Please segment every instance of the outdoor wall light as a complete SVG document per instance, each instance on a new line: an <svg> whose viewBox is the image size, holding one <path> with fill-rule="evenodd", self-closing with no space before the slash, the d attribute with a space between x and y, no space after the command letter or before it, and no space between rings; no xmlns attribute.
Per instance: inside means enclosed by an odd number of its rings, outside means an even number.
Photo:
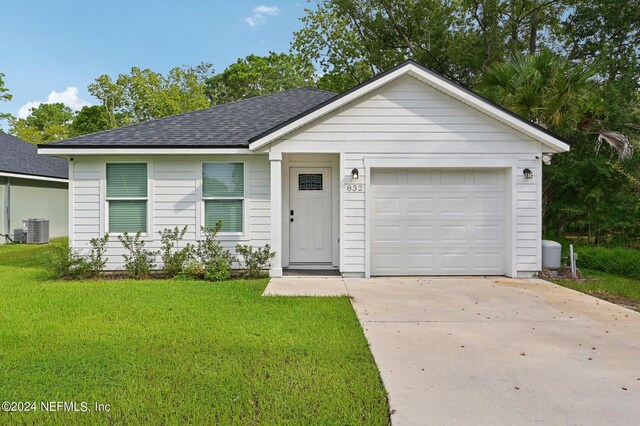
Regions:
<svg viewBox="0 0 640 426"><path fill-rule="evenodd" d="M356 168L355 167L352 171L352 178L353 180L357 180L359 177L359 170Z"/></svg>
<svg viewBox="0 0 640 426"><path fill-rule="evenodd" d="M525 179L532 179L533 177L533 173L529 168L525 168L523 171L523 172Z"/></svg>

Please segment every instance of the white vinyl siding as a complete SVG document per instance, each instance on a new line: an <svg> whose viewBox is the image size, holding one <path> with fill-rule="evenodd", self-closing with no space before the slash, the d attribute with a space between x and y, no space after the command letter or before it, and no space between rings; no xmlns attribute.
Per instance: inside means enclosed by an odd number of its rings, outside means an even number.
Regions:
<svg viewBox="0 0 640 426"><path fill-rule="evenodd" d="M147 161L149 173L149 192L148 196L151 214L149 218L149 232L145 246L153 251L160 248L159 232L166 228L187 226L184 242L196 243L203 220L203 206L200 188L202 162L243 162L245 166L245 188L244 201L247 215L244 235L220 235L220 239L224 247L233 252L237 242L261 247L270 242L269 162L267 156L259 155L244 156L234 155L205 156L201 155L159 156L128 156L127 160L133 162ZM88 157L76 156L74 160L73 174L74 178L73 193L73 237L74 247L84 253L88 251L90 238L101 236L107 230L104 223L106 205L101 207L106 197L106 170L105 163L121 161L123 157ZM123 269L123 249L117 238L111 238L107 249L108 270Z"/></svg>
<svg viewBox="0 0 640 426"><path fill-rule="evenodd" d="M355 101L307 127L283 137L281 141L271 147L274 151L307 152L357 152L370 154L395 152L416 153L486 154L490 153L505 154L534 153L541 149L541 144L528 138L505 125L462 103L426 86L421 82L411 77L405 76L390 85L377 90L364 98Z"/></svg>
<svg viewBox="0 0 640 426"><path fill-rule="evenodd" d="M244 174L244 163L203 163L202 168L202 193L204 205L204 227L209 228L215 227L218 221L222 222L221 232L242 234L244 230L244 195L245 191Z"/></svg>

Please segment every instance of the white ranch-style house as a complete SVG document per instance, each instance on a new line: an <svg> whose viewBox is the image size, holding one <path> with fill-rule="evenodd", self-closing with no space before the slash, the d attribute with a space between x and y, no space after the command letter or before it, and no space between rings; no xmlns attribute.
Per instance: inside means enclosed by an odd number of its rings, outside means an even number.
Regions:
<svg viewBox="0 0 640 426"><path fill-rule="evenodd" d="M541 189L543 156L569 151L568 145L559 137L415 63L408 61L340 95L306 87L259 97L40 146L39 153L69 158L69 240L75 249L85 250L90 239L105 234L142 231L150 248L158 248L160 229L188 225L187 242L201 239L200 228L224 220L220 239L231 249L238 243L262 246L268 243L277 254L271 263L270 276L282 276L283 270L304 268L336 270L345 276L430 275L485 275L530 276L541 269ZM107 253L111 270L122 268L122 247L113 238Z"/></svg>

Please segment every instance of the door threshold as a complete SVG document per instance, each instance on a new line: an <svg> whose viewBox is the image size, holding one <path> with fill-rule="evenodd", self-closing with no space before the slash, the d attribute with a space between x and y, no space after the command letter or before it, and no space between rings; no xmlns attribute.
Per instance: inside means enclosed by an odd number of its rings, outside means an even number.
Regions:
<svg viewBox="0 0 640 426"><path fill-rule="evenodd" d="M304 270L337 270L339 267L334 266L330 263L291 263L285 268L289 269Z"/></svg>

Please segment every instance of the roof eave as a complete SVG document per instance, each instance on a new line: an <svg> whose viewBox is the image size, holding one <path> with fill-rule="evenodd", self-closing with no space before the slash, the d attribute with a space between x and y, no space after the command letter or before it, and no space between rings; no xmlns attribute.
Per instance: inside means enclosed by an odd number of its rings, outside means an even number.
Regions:
<svg viewBox="0 0 640 426"><path fill-rule="evenodd" d="M68 183L68 178L57 177L51 176L38 175L25 173L9 172L5 171L0 171L0 176L5 177L9 177L14 178L36 180L49 181L65 183Z"/></svg>
<svg viewBox="0 0 640 426"><path fill-rule="evenodd" d="M189 146L177 146L155 145L139 146L141 145L119 146L81 145L69 146L59 145L55 146L50 146L46 145L38 145L38 154L67 157L77 155L181 155L226 154L230 155L237 154L256 154L245 146L217 146L213 145Z"/></svg>

